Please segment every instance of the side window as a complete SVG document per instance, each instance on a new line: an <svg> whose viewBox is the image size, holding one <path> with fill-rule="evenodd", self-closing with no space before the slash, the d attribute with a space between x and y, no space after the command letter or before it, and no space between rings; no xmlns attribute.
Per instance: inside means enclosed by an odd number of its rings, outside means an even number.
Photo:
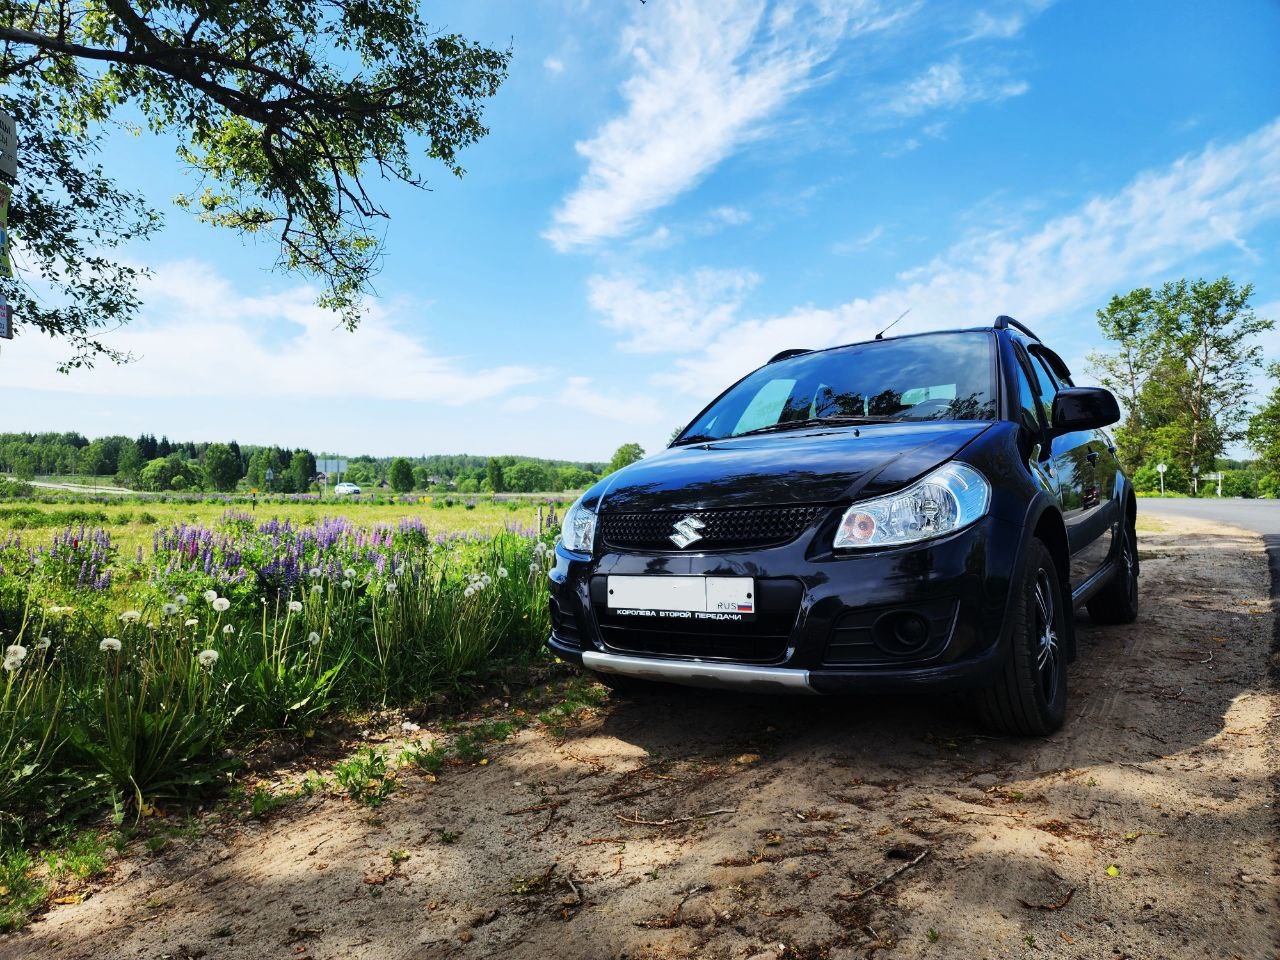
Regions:
<svg viewBox="0 0 1280 960"><path fill-rule="evenodd" d="M1053 403L1058 388L1056 379L1047 367L1043 358L1037 354L1032 354L1036 373L1039 383L1039 399L1045 423L1052 425L1052 415Z"/></svg>
<svg viewBox="0 0 1280 960"><path fill-rule="evenodd" d="M1020 350L1015 350L1016 361L1015 366L1017 379L1018 407L1017 413L1019 422L1030 436L1039 437L1041 433L1041 424L1038 414L1038 400L1036 392L1029 381L1025 355Z"/></svg>

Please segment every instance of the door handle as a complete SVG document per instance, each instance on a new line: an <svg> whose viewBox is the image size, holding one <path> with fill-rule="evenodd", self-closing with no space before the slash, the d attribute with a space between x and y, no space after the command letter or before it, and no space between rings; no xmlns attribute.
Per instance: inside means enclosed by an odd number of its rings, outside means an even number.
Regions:
<svg viewBox="0 0 1280 960"><path fill-rule="evenodd" d="M1096 451L1091 451L1087 453L1086 458L1090 464L1095 465L1099 458L1099 453Z"/></svg>

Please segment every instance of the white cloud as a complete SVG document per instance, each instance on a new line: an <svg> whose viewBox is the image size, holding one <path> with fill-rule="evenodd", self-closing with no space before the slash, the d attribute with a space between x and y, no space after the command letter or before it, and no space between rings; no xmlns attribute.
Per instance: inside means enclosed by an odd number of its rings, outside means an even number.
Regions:
<svg viewBox="0 0 1280 960"><path fill-rule="evenodd" d="M549 55L544 59L543 64L544 69L549 73L558 75L564 71L565 66L562 60L558 57Z"/></svg>
<svg viewBox="0 0 1280 960"><path fill-rule="evenodd" d="M711 221L730 226L735 226L745 224L751 220L751 214L746 210L735 206L724 205L711 210L708 215Z"/></svg>
<svg viewBox="0 0 1280 960"><path fill-rule="evenodd" d="M628 337L620 345L622 350L647 353L699 348L733 320L744 297L759 279L753 272L701 269L657 289L648 286L640 279L632 275L592 276L588 282L588 299L591 306L604 315L606 325Z"/></svg>
<svg viewBox="0 0 1280 960"><path fill-rule="evenodd" d="M741 318L738 297L732 292L708 308L716 312L715 332L698 356L674 359L675 373L656 377L658 385L706 394L709 385L726 384L785 347L817 347L868 338L908 308L912 311L896 331L989 322L1002 312L1025 319L1041 333L1068 339L1079 336L1080 321L1090 316L1093 307L1112 292L1163 279L1198 255L1236 243L1258 225L1280 217L1280 123L1279 119L1240 140L1224 145L1211 145L1160 170L1143 173L1116 194L1092 198L1073 211L1029 231L1004 230L975 233L925 265L900 275L897 285L832 308L804 306L780 316ZM683 339L674 339L671 350L687 349Z"/></svg>
<svg viewBox="0 0 1280 960"><path fill-rule="evenodd" d="M913 116L939 109L951 109L982 101L999 101L1025 93L1029 88L1025 82L1010 79L997 70L973 71L962 66L958 57L948 61L935 64L888 96L883 111L905 116Z"/></svg>
<svg viewBox="0 0 1280 960"><path fill-rule="evenodd" d="M591 377L569 377L566 385L556 399L561 404L575 411L589 410L597 417L634 426L652 426L660 421L662 415L656 398L640 395L624 395L613 391L603 392L593 387Z"/></svg>
<svg viewBox="0 0 1280 960"><path fill-rule="evenodd" d="M862 252L871 247L884 233L884 225L877 225L862 235L850 241L837 243L832 246L832 253L839 255L848 255Z"/></svg>
<svg viewBox="0 0 1280 960"><path fill-rule="evenodd" d="M1030 19L1042 12L1052 4L1054 0L1027 0L1027 2L1016 2L1007 8L994 11L988 9L980 10L973 15L964 42L988 39L1012 39L1020 34Z"/></svg>
<svg viewBox="0 0 1280 960"><path fill-rule="evenodd" d="M301 286L261 296L245 296L209 264L182 260L158 266L140 289L145 306L139 319L108 338L112 346L137 356L135 362L122 367L104 363L91 370L58 376L53 370L65 351L59 344L35 333L15 340L5 353L6 386L127 397L360 398L464 404L500 394L543 378L546 372L526 365L486 365L469 359L438 356L396 322L396 308L372 304L369 316L354 334L338 326L333 315L314 306L314 290Z"/></svg>
<svg viewBox="0 0 1280 960"><path fill-rule="evenodd" d="M834 54L841 40L853 34L883 29L900 15L881 16L873 0L852 3L839 0L779 0L771 5L761 0L666 0L636 8L633 24L624 31L622 47L635 69L620 89L627 108L576 148L589 164L583 178L556 211L546 235L560 251L620 236L636 228L646 215L684 193L743 142L759 134L760 125L791 98L820 80L820 67Z"/></svg>
<svg viewBox="0 0 1280 960"><path fill-rule="evenodd" d="M891 159L918 150L922 143L917 139L912 137L901 143L890 147L883 151L883 156Z"/></svg>

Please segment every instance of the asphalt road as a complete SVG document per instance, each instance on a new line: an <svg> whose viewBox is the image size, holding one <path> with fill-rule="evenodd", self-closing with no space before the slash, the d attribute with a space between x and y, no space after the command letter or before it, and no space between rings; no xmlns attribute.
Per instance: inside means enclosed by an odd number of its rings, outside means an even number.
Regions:
<svg viewBox="0 0 1280 960"><path fill-rule="evenodd" d="M1138 512L1158 517L1185 516L1229 524L1256 532L1268 537L1280 537L1280 500L1238 499L1234 498L1210 499L1168 499L1140 498L1138 502Z"/></svg>

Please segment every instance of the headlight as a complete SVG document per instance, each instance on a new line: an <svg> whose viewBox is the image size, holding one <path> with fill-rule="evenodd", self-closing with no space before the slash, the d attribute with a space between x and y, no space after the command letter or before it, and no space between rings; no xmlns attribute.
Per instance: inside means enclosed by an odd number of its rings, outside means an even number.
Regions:
<svg viewBox="0 0 1280 960"><path fill-rule="evenodd" d="M835 548L887 547L917 542L952 533L976 521L986 513L990 502L990 485L979 471L963 463L949 462L900 492L853 504L845 513L835 536Z"/></svg>
<svg viewBox="0 0 1280 960"><path fill-rule="evenodd" d="M582 501L580 497L565 513L562 525L561 538L564 547L570 551L590 554L593 549L596 520L595 513L582 506Z"/></svg>

